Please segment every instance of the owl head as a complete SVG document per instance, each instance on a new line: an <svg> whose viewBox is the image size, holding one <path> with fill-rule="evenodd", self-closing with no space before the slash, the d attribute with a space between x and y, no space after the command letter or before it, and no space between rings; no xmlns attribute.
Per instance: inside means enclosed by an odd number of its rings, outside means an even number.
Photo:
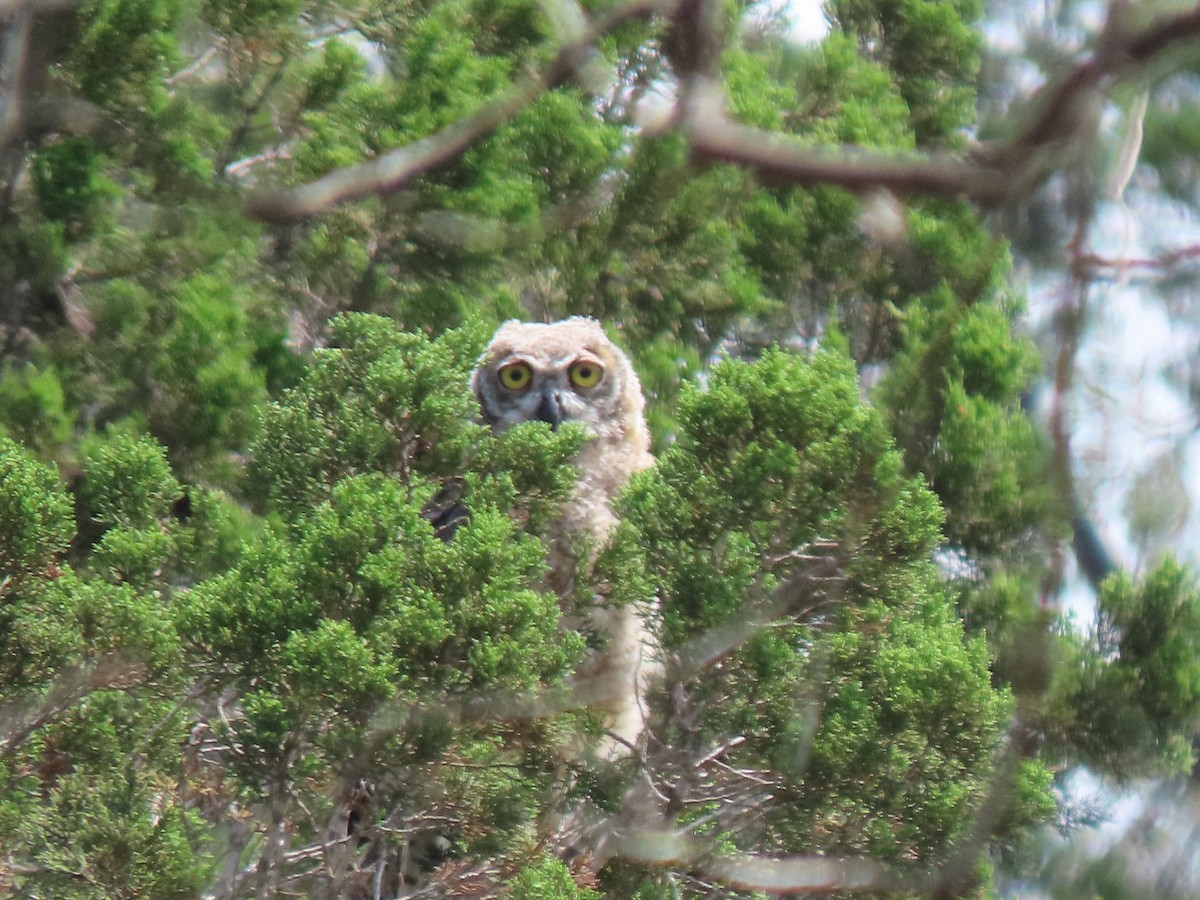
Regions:
<svg viewBox="0 0 1200 900"><path fill-rule="evenodd" d="M479 401L484 421L498 431L520 422L541 420L556 428L565 421L579 423L592 438L627 438L631 428L645 429L642 416L644 403L639 381L626 355L609 340L600 325L590 318L576 317L549 324L508 321L498 329L471 378L472 389Z"/></svg>

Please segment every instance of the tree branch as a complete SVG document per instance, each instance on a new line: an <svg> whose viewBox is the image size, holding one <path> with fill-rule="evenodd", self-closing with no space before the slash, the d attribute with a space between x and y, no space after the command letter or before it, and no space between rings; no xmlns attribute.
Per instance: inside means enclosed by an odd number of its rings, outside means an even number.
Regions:
<svg viewBox="0 0 1200 900"><path fill-rule="evenodd" d="M770 181L807 186L830 183L854 190L885 188L902 195L918 193L966 197L987 204L995 204L1008 194L1012 184L1002 173L957 157L901 156L846 148L834 150L813 147L792 136L736 124L715 111L715 91L711 88L692 97L693 106L685 114L681 125L696 160L735 163L754 169Z"/></svg>
<svg viewBox="0 0 1200 900"><path fill-rule="evenodd" d="M609 836L609 850L623 859L651 865L683 865L695 870L701 877L739 889L777 894L810 893L816 894L849 891L887 892L911 890L930 880L925 876L914 879L869 858L838 858L811 856L774 857L747 853L723 853L717 857L706 842L692 838L681 832L664 829L639 829L627 834Z"/></svg>
<svg viewBox="0 0 1200 900"><path fill-rule="evenodd" d="M1032 114L1027 124L1006 142L978 146L967 155L898 155L851 148L817 149L785 134L748 127L729 120L723 109L713 61L720 45L711 5L700 0L680 0L665 13L670 22L663 48L681 79L678 95L683 108L676 121L697 160L739 164L775 182L800 185L833 184L857 191L883 188L900 195L922 194L966 198L983 207L998 207L1027 196L1055 172L1070 164L1092 140L1102 98L1125 72L1148 65L1200 37L1200 5L1137 30L1129 29L1124 5L1118 5L1096 41L1096 49L1062 78L1041 88L1028 103ZM551 63L504 96L434 134L371 160L290 190L265 191L250 197L251 213L268 220L285 221L306 218L346 201L387 193L454 160L553 87L578 74L581 64L600 38L627 19L664 11L656 0L632 0L598 20L562 46Z"/></svg>
<svg viewBox="0 0 1200 900"><path fill-rule="evenodd" d="M1165 272L1176 267L1194 263L1200 260L1200 245L1188 245L1151 257L1136 257L1122 258L1108 257L1089 252L1080 252L1071 260L1072 268L1083 275L1090 276L1104 270L1109 270L1121 275L1131 270L1138 269Z"/></svg>
<svg viewBox="0 0 1200 900"><path fill-rule="evenodd" d="M434 134L360 164L335 171L317 180L290 190L270 189L251 195L248 202L250 213L268 221L286 222L310 217L344 202L393 192L417 177L455 161L471 146L487 137L537 99L542 93L555 87L583 66L598 40L629 19L650 14L656 7L655 0L631 0L603 16L579 34L578 38L563 44L549 64L501 97Z"/></svg>
<svg viewBox="0 0 1200 900"><path fill-rule="evenodd" d="M9 757L37 730L61 714L92 692L117 687L124 687L144 677L146 668L142 664L111 654L95 662L59 676L52 685L44 700L35 707L22 709L18 703L0 709L0 759Z"/></svg>
<svg viewBox="0 0 1200 900"><path fill-rule="evenodd" d="M1054 172L1071 163L1091 142L1103 95L1129 70L1143 67L1200 38L1200 6L1163 19L1139 31L1130 31L1122 5L1116 5L1097 41L1097 49L1062 78L1041 88L1028 104L1034 113L1025 126L1010 141L977 147L968 155L907 157L861 150L816 150L777 133L744 127L729 121L710 98L694 98L681 123L697 158L736 163L752 168L772 180L801 185L831 183L853 190L885 188L899 194L929 194L967 198L984 207L1000 206L1030 194Z"/></svg>

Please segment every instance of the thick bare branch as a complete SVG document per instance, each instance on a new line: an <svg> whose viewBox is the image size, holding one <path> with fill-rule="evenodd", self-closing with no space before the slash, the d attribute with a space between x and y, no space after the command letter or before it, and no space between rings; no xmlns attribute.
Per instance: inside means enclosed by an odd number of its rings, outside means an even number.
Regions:
<svg viewBox="0 0 1200 900"><path fill-rule="evenodd" d="M640 829L624 835L614 835L609 838L610 851L624 859L651 865L681 865L693 869L704 878L740 889L784 894L803 893L818 894L851 891L901 891L915 887L915 880L876 861L866 858L838 858L809 856L775 857L745 853L714 855L708 844L677 831L664 829Z"/></svg>
<svg viewBox="0 0 1200 900"><path fill-rule="evenodd" d="M714 0L680 0L668 17L669 25L662 41L663 51L680 81L685 82L693 78L716 78L723 44L721 29L722 5Z"/></svg>
<svg viewBox="0 0 1200 900"><path fill-rule="evenodd" d="M541 84L527 86L428 137L359 165L337 171L306 185L288 191L268 190L252 196L249 206L252 214L269 221L286 221L306 218L348 201L392 192L417 177L455 160L475 142L484 138L534 100L542 90Z"/></svg>
<svg viewBox="0 0 1200 900"><path fill-rule="evenodd" d="M1054 172L1069 164L1091 143L1102 98L1121 75L1150 64L1174 50L1200 38L1200 6L1133 33L1118 16L1104 29L1095 52L1081 61L1061 79L1042 88L1030 102L1031 115L1026 125L1008 142L978 147L968 156L903 156L851 149L821 150L772 132L750 128L728 121L709 97L696 96L682 123L695 155L700 159L744 164L774 181L803 185L829 183L855 190L883 188L900 195L923 194L964 197L986 207L1000 206L1026 196Z"/></svg>
<svg viewBox="0 0 1200 900"><path fill-rule="evenodd" d="M71 32L70 26L78 0L0 0L0 148L51 133L86 134L117 130L112 122L106 120L93 104L79 97L49 91L49 72L56 53Z"/></svg>
<svg viewBox="0 0 1200 900"><path fill-rule="evenodd" d="M700 101L695 111L685 116L684 128L695 158L705 161L736 163L756 170L769 180L798 185L829 183L860 190L884 188L898 194L934 194L965 197L987 205L999 202L1008 195L1012 183L1001 172L957 157L902 156L858 150L817 148L794 137L734 123L715 111L712 103Z"/></svg>
<svg viewBox="0 0 1200 900"><path fill-rule="evenodd" d="M1200 4L1196 4L1193 8L1163 19L1130 36L1123 49L1123 53L1130 62L1143 65L1154 61L1166 52L1175 50L1184 43L1200 38Z"/></svg>
<svg viewBox="0 0 1200 900"><path fill-rule="evenodd" d="M79 0L0 0L0 19L7 19L19 12L26 11L33 13L53 12L76 9L80 4Z"/></svg>
<svg viewBox="0 0 1200 900"><path fill-rule="evenodd" d="M1004 205L1026 196L1054 172L1071 163L1092 140L1101 100L1123 74L1150 64L1200 37L1200 5L1136 31L1129 28L1123 15L1114 15L1099 37L1096 50L1062 78L1042 88L1029 103L1030 120L1009 141L978 147L966 156L900 155L853 149L818 149L783 134L743 126L728 119L722 108L711 63L720 44L709 3L686 0L666 10L654 0L632 0L601 18L562 46L550 64L499 99L427 138L294 189L264 191L251 198L250 209L262 219L286 221L308 217L347 201L390 192L453 160L537 99L542 92L580 73L583 60L602 36L630 18L666 11L670 24L664 46L682 80L679 95L686 106L677 120L697 159L738 164L756 170L770 180L796 185L833 184L853 190L885 189L899 195L926 194L966 198L986 208Z"/></svg>

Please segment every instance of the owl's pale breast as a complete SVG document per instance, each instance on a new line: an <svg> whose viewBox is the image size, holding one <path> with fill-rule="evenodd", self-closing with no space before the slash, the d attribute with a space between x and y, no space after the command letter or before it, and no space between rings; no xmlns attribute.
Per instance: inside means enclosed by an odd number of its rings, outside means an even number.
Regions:
<svg viewBox="0 0 1200 900"><path fill-rule="evenodd" d="M576 460L579 476L573 494L547 530L547 587L565 601L574 599L577 571L589 568L618 522L612 503L634 473L653 465L640 383L626 355L610 341L596 321L579 317L552 324L509 322L499 328L471 379L485 421L498 431L524 421L577 422L588 433ZM645 714L640 701L654 669L650 633L640 611L630 606L605 607L603 586L592 607L580 615L567 610L562 625L606 637L603 649L593 652L576 674L593 686L588 695L601 698L594 704L605 711L611 730L626 741L634 741L644 728ZM570 383L570 368L585 360L603 373L593 385ZM505 368L515 366L521 369L517 377Z"/></svg>

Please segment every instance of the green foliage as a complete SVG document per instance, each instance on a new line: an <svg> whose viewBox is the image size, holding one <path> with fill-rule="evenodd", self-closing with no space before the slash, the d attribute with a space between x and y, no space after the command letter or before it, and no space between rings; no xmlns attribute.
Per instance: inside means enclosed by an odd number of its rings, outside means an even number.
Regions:
<svg viewBox="0 0 1200 900"><path fill-rule="evenodd" d="M0 437L0 584L0 597L32 579L43 577L64 551L74 532L70 500L61 487L56 470L35 460L31 454L5 437Z"/></svg>
<svg viewBox="0 0 1200 900"><path fill-rule="evenodd" d="M303 94L300 105L307 110L322 110L335 102L349 87L362 80L366 69L366 62L356 50L344 42L335 38L325 42L321 58L312 62L304 77Z"/></svg>
<svg viewBox="0 0 1200 900"><path fill-rule="evenodd" d="M81 7L78 39L71 52L71 70L78 79L78 89L87 99L120 115L143 115L157 111L165 100L165 93L159 79L175 61L178 44L171 29L179 13L179 5L171 0L90 0Z"/></svg>
<svg viewBox="0 0 1200 900"><path fill-rule="evenodd" d="M179 285L174 296L175 320L162 337L161 354L153 374L157 381L174 389L151 418L151 426L176 447L199 448L218 438L240 445L248 438L251 426L245 399L264 396L263 374L253 364L254 344L247 312L230 281L209 276L198 276Z"/></svg>
<svg viewBox="0 0 1200 900"><path fill-rule="evenodd" d="M439 711L483 692L526 693L558 683L581 654L581 638L558 630L558 600L540 590L545 551L535 536L519 530L510 512L519 504L528 528L541 529L575 479L570 464L582 435L528 425L494 437L472 423L467 377L480 348L478 331L447 332L435 340L401 331L382 317L344 316L333 324L333 346L318 353L304 379L264 413L253 469L267 509L280 524L248 539L230 568L196 585L175 606L176 621L194 658L240 699L242 716L222 722L221 733L244 749L235 766L238 791L261 797L264 771L273 783L299 776L353 780L364 770L377 773L381 802L414 802L427 792L456 798L463 844L477 852L502 852L537 809L538 765L520 774L495 758L522 759L501 724L443 723ZM449 474L461 474L470 513L449 543L437 535L422 511ZM444 774L396 766L398 757L448 760ZM497 770L463 782L457 764ZM380 718L394 724L383 730L370 724Z"/></svg>
<svg viewBox="0 0 1200 900"><path fill-rule="evenodd" d="M149 896L175 898L194 897L204 886L208 861L196 854L190 837L199 823L195 814L181 808L159 767L167 761L169 749L183 740L180 715L164 705L141 708L120 691L93 694L89 703L46 732L40 748L46 771L67 760L71 768L42 786L46 799L30 809L28 818L19 824L17 839L26 846L35 865L15 883L26 895L76 898ZM151 748L140 742L155 718L166 738Z"/></svg>
<svg viewBox="0 0 1200 900"><path fill-rule="evenodd" d="M982 37L972 25L982 11L980 0L955 0L949 3L932 0L903 0L900 4L886 0L833 0L829 8L837 24L872 49L872 53L893 72L898 88L911 112L913 130L919 146L955 141L955 132L974 122L974 81L979 68Z"/></svg>
<svg viewBox="0 0 1200 900"><path fill-rule="evenodd" d="M860 54L852 37L834 32L810 55L798 54L784 63L783 70L805 86L812 125L812 135L822 142L854 144L883 147L895 150L912 149L914 140L909 122L910 111L895 80L886 67Z"/></svg>
<svg viewBox="0 0 1200 900"><path fill-rule="evenodd" d="M860 197L833 185L781 188L730 165L695 166L682 135L639 126L651 95L678 88L663 52L667 16L634 17L562 69L528 105L404 187L292 223L265 225L246 216L243 189L299 184L412 145L478 111L548 64L572 33L574 7L517 0L313 4L297 0L86 0L24 63L48 101L85 99L98 117L20 133L0 190L0 696L0 894L94 897L232 895L365 890L366 860L387 862L383 895L437 877L448 890L500 871L505 897L552 898L690 895L710 874L696 855L648 870L615 857L600 874L559 862L562 832L636 823L634 798L668 796L666 823L724 853L858 855L929 871L970 848L982 822L992 829L969 866L970 890L989 891L989 850L1010 851L1055 813L1054 776L1082 765L1124 779L1187 769L1200 705L1196 636L1200 611L1192 575L1174 564L1104 587L1095 631L1081 639L1038 605L1046 544L1062 535L1040 437L1019 406L1040 362L1013 325L1021 313L1006 248L966 203ZM900 152L960 147L973 123L981 41L978 0L828 3L836 31L814 46L792 46L769 26L730 27L717 67L732 115L819 148L852 144ZM628 346L641 375L660 460L619 501L620 523L567 598L545 591L545 536L574 484L582 431L533 423L495 435L480 426L466 379L497 320L595 314ZM599 715L576 707L570 674L603 637L562 628L562 608L636 604L662 642L668 674L651 692L651 735L636 755L596 761ZM1197 143L1183 114L1144 156L1183 194L1190 182L1173 149ZM448 541L430 525L431 510L463 504L464 519ZM882 203L904 234L878 241L869 221ZM865 402L855 374L868 367L882 376ZM988 791L1008 784L1010 802L995 816Z"/></svg>
<svg viewBox="0 0 1200 900"><path fill-rule="evenodd" d="M89 561L92 568L119 570L115 584L78 575L60 559L74 533L72 503L53 472L6 439L0 445L0 519L4 533L4 589L0 591L0 694L4 699L4 767L0 767L0 843L28 863L11 885L19 894L73 897L120 896L194 896L203 883L207 867L189 837L196 825L195 816L172 799L170 767L175 764L186 720L176 695L182 676L178 638L164 618L162 584L155 584L162 560L172 549L166 535L156 528L137 530L145 510L162 508L177 487L164 461L162 448L145 439L116 436L96 451L90 476L102 472L113 481L95 493L99 506L119 524L106 534Z"/></svg>
<svg viewBox="0 0 1200 900"><path fill-rule="evenodd" d="M33 363L28 363L20 368L5 366L0 375L0 427L10 436L52 458L69 441L73 428L73 417L68 410L64 390L54 367L40 367Z"/></svg>
<svg viewBox="0 0 1200 900"><path fill-rule="evenodd" d="M242 547L256 539L262 527L262 522L229 494L223 491L202 488L193 485L188 487L181 502L186 509L186 518L175 531L181 552L189 561L191 574L198 579L203 579L227 570L236 562Z"/></svg>
<svg viewBox="0 0 1200 900"><path fill-rule="evenodd" d="M950 842L965 833L993 775L991 761L1011 706L1004 693L989 688L986 654L982 640L964 646L960 628L942 597L895 614L878 605L864 609L862 626L831 637L827 665L830 678L803 783L812 786L803 801L814 809L817 832L835 828L837 822L855 821L856 826L833 845L843 852L865 852L877 858L898 859L910 854L919 859L936 858ZM1032 797L1013 797L1044 811L1050 802L1045 777Z"/></svg>
<svg viewBox="0 0 1200 900"><path fill-rule="evenodd" d="M878 416L859 401L852 365L836 352L820 352L809 362L780 351L769 351L754 365L725 360L712 369L707 390L684 392L678 438L654 469L637 477L623 502L624 516L637 525L663 610L665 644L688 658L716 634L736 628L763 603L788 602L770 613L781 621L720 661L720 678L686 679L691 736L668 731L667 740L692 741L697 730L715 745L739 734L744 741L731 757L739 767L782 774L779 802L756 807L757 827L780 852L866 852L877 858L933 860L970 826L991 774L992 759L1011 708L1006 692L992 688L984 642L966 641L952 605L939 587L928 559L940 536L941 510L919 479L905 479ZM1048 804L1045 780L1020 800L1026 816L1036 819Z"/></svg>
<svg viewBox="0 0 1200 900"><path fill-rule="evenodd" d="M583 282L576 291L591 298L585 309L602 318L620 321L631 344L636 346L654 339L672 338L706 357L715 347L713 336L724 333L739 316L765 306L755 273L747 266L738 247L737 208L750 183L747 175L731 167L717 167L703 174L689 171L682 141L672 136L640 142L626 166L625 180L589 250L596 255L587 269L572 265ZM671 386L670 397L678 388L677 383Z"/></svg>
<svg viewBox="0 0 1200 900"><path fill-rule="evenodd" d="M65 268L69 257L64 238L63 227L59 222L22 222L22 227L0 227L0 278L8 288L16 309L5 309L3 319L6 323L23 324L26 320L39 325L52 318L52 312L58 305L55 289L56 282Z"/></svg>
<svg viewBox="0 0 1200 900"><path fill-rule="evenodd" d="M1190 771L1195 761L1191 738L1200 720L1200 595L1194 574L1167 558L1138 585L1125 576L1113 576L1102 590L1093 653L1081 653L1077 667L1065 671L1050 699L1067 707L1062 710L1068 746L1096 769L1124 779L1159 773L1178 774Z"/></svg>
<svg viewBox="0 0 1200 900"><path fill-rule="evenodd" d="M220 0L206 0L201 9L201 18L222 33L234 34L243 39L252 39L271 29L291 25L303 4L297 0L252 0L248 2L231 3Z"/></svg>
<svg viewBox="0 0 1200 900"><path fill-rule="evenodd" d="M24 451L7 441L3 445L3 486L0 490L0 521L4 531L2 606L0 610L6 628L0 647L0 668L12 698L20 688L39 686L71 666L98 661L113 653L160 672L177 662L172 635L162 629L161 599L149 586L174 548L169 536L155 529L115 528L105 534L90 563L116 583L80 578L61 558L75 532L70 499L59 485L54 470L32 460ZM127 441L126 448L161 460L161 449L147 442Z"/></svg>
<svg viewBox="0 0 1200 900"><path fill-rule="evenodd" d="M82 433L118 422L134 431L147 429L168 448L173 462L190 474L202 471L228 478L228 453L243 451L254 426L254 404L265 399L267 386L292 381L295 358L283 345L278 313L265 307L249 269L253 259L255 229L243 221L235 224L224 210L202 212L184 207L153 214L155 233L135 235L118 231L92 250L98 257L95 264L114 271L90 292L84 311L94 332L90 341L59 338L60 381L65 396L64 407Z"/></svg>
<svg viewBox="0 0 1200 900"><path fill-rule="evenodd" d="M1164 188L1170 194L1189 201L1194 198L1194 183L1187 160L1191 159L1200 147L1200 125L1194 119L1166 104L1152 103L1147 110L1145 126L1145 139L1140 156L1140 160L1153 167L1161 180Z"/></svg>
<svg viewBox="0 0 1200 900"><path fill-rule="evenodd" d="M794 90L773 78L770 69L771 60L760 55L751 54L740 48L731 48L724 53L723 62L732 110L739 120L749 125L765 128L779 128L783 124L784 112L795 108L799 104Z"/></svg>
<svg viewBox="0 0 1200 900"><path fill-rule="evenodd" d="M147 528L161 523L168 514L170 506L182 495L180 485L172 473L163 447L149 438L117 432L109 435L91 448L85 463L87 477L82 491L97 520L105 525L127 528Z"/></svg>
<svg viewBox="0 0 1200 900"><path fill-rule="evenodd" d="M626 514L641 526L655 568L671 575L662 597L668 633L677 637L720 623L742 607L754 582L767 589L788 577L788 551L826 539L846 538L873 551L887 551L893 565L924 559L936 543L941 516L936 503L921 486L895 477L897 466L878 418L859 401L852 367L835 353L819 353L810 365L781 351L770 351L753 367L726 360L712 370L707 391L686 391L681 404L681 435L652 472L640 477L626 500ZM717 570L704 561L713 546L719 548ZM861 577L867 578L870 566L865 560L856 565ZM903 591L898 581L890 589Z"/></svg>
<svg viewBox="0 0 1200 900"><path fill-rule="evenodd" d="M923 472L945 505L955 513L947 521L948 538L971 552L989 554L1021 541L1034 523L1047 521L1051 498L1044 484L1045 459L1039 434L1019 405L1021 385L1030 377L1035 361L1031 346L1010 337L1003 310L991 304L962 307L946 284L931 293L926 305L914 305L904 313L904 345L878 392L910 468Z"/></svg>
<svg viewBox="0 0 1200 900"><path fill-rule="evenodd" d="M68 234L76 237L85 236L98 227L99 206L116 195L118 188L101 175L102 158L92 140L85 137L67 137L42 149L34 159L33 168L34 189L40 210L47 219L63 223Z"/></svg>
<svg viewBox="0 0 1200 900"><path fill-rule="evenodd" d="M350 476L338 482L329 501L293 523L294 540L288 544L274 537L248 552L229 575L196 587L189 596L181 629L227 661L239 661L248 678L280 669L292 692L311 669L289 665L301 648L324 632L322 644L340 634L346 647L344 663L353 669L332 675L335 683L358 685L363 695L355 708L363 709L375 695L375 678L351 677L362 656L354 641L360 638L375 652L373 664L392 680L392 690L453 691L484 684L522 686L562 670L565 660L556 638L554 601L527 591L541 571L541 550L536 541L517 540L507 519L484 508L474 509L461 539L445 545L420 516L420 504L409 499L403 486L375 474ZM352 623L356 633L324 633L330 621Z"/></svg>
<svg viewBox="0 0 1200 900"><path fill-rule="evenodd" d="M334 483L349 473L373 471L390 473L412 488L417 480L453 475L460 470L467 450L483 430L470 424L475 402L463 388L483 345L484 336L477 327L460 333L447 333L432 342L419 333L399 334L392 323L379 317L349 316L332 323L331 346L315 354L312 368L303 382L266 411L260 436L253 445L255 481L265 489L267 499L292 512L327 496Z"/></svg>
<svg viewBox="0 0 1200 900"><path fill-rule="evenodd" d="M526 867L510 882L503 896L507 900L592 900L601 896L589 888L581 887L575 883L565 865L556 859L543 859Z"/></svg>
<svg viewBox="0 0 1200 900"><path fill-rule="evenodd" d="M95 523L105 529L91 550L88 562L94 572L114 584L128 583L150 591L169 567L178 550L177 530L169 519L172 506L182 497L182 489L167 463L165 448L152 439L116 431L110 433L87 448L84 479L79 492Z"/></svg>

